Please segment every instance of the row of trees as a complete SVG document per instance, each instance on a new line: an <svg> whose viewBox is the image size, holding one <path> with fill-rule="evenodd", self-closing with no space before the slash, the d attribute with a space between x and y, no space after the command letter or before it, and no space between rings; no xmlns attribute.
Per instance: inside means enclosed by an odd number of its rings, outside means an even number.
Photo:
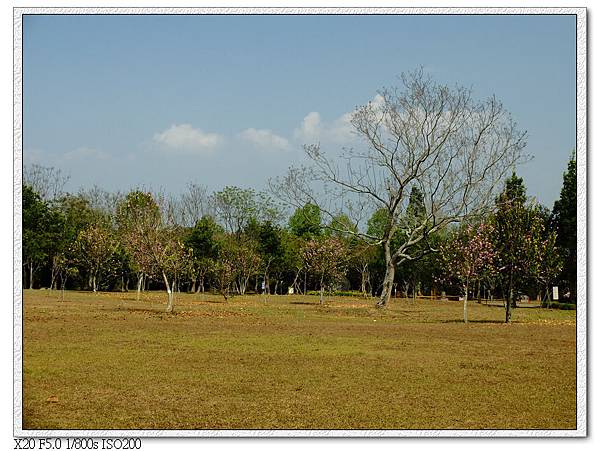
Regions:
<svg viewBox="0 0 600 451"><path fill-rule="evenodd" d="M506 302L506 321L510 323L512 307L516 305L517 297L521 295L536 295L547 305L550 301L550 285L558 283L568 255L568 251L557 246L558 231L556 225L558 213L552 214L546 209L533 201L527 202L523 180L514 174L506 181L504 191L496 198L496 210L485 219L474 224L470 223L462 224L441 247L440 257L446 270L442 276L443 280L454 281L461 286L464 299L464 318L467 322L467 301L471 292L476 293L479 299L486 291L488 298L499 291ZM568 288L570 284L565 280L560 284Z"/></svg>
<svg viewBox="0 0 600 451"><path fill-rule="evenodd" d="M348 228L358 229L346 215L340 215L325 224L320 208L309 203L295 211L283 226L284 218L272 208L273 202L267 195L234 187L207 196L203 201L215 213L202 215L191 228L181 220L184 203L169 201L162 196L136 189L125 195L105 193L100 197L111 198L114 202L96 202L89 192L63 195L47 202L27 184L23 191L23 279L28 287L73 288L96 290L136 290L138 298L143 289L162 286L168 293L167 310L172 311L176 292L220 291L226 299L233 293L243 294L247 292L284 293L291 287L300 293L318 289L322 303L325 290L352 289L370 297L381 292L385 276L385 250L342 231ZM545 303L549 300L549 286L559 282L572 297L569 265L570 249L559 244L565 233L562 205L566 203L574 165L570 162L562 194L552 213L526 197L523 180L513 174L505 183L504 190L496 199L496 208L492 214L474 221L441 228L427 237L427 247L421 246L421 258L398 265L393 287L405 297L424 294L461 293L465 302L465 321L467 299L500 296L513 301L507 303L507 321L517 295L540 296ZM423 194L414 188L405 215L405 223L419 222L425 213ZM382 209L374 212L366 225L366 235L377 235L386 224L386 212ZM398 246L405 237L401 228L392 238L392 246Z"/></svg>
<svg viewBox="0 0 600 451"><path fill-rule="evenodd" d="M134 280L138 293L146 287L163 286L168 294L168 310L172 310L176 292L218 289L226 299L233 293L252 291L284 292L289 286L300 292L319 290L322 298L327 287L360 289L363 294L379 295L378 306L385 306L398 287L405 295L443 291L461 292L465 300L474 295L501 295L506 301L506 321L518 296L525 292L548 297L548 285L564 279L570 298L575 299L576 184L574 155L565 176L564 187L552 213L527 198L523 182L512 169L524 159L525 133L518 130L509 113L495 97L476 102L468 89L437 84L420 70L402 76L402 87L383 90L377 100L355 110L351 122L361 143L334 156L315 144L305 146L310 165L290 168L286 176L270 181L270 195L232 186L211 194L205 187L192 184L179 199L138 189L122 196L95 188L75 195L60 195L65 178L56 170L38 167L25 171L24 204L24 277L30 286L45 284L94 289L129 289ZM286 222L283 205L294 208Z"/></svg>

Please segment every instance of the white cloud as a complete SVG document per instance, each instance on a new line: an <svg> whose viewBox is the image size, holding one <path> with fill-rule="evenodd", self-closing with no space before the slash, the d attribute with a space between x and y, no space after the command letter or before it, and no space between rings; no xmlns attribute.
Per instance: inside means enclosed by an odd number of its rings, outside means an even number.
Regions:
<svg viewBox="0 0 600 451"><path fill-rule="evenodd" d="M336 143L346 143L352 141L355 137L354 128L351 122L352 117L354 113L346 113L334 121L329 128L328 132L330 140Z"/></svg>
<svg viewBox="0 0 600 451"><path fill-rule="evenodd" d="M318 142L320 138L321 134L321 123L320 114L317 112L310 112L303 120L302 124L294 132L294 138L307 144L312 144Z"/></svg>
<svg viewBox="0 0 600 451"><path fill-rule="evenodd" d="M376 95L375 95L373 99L370 103L376 108L378 109L382 107L384 103L384 99L382 95L378 94Z"/></svg>
<svg viewBox="0 0 600 451"><path fill-rule="evenodd" d="M194 128L189 124L182 124L178 125L173 125L161 133L154 134L153 140L161 145L165 148L186 152L199 153L209 153L222 142L222 137L218 134L205 132L199 129Z"/></svg>
<svg viewBox="0 0 600 451"><path fill-rule="evenodd" d="M340 145L349 144L356 142L357 136L355 129L351 122L354 111L342 114L340 117L330 122L322 121L320 114L317 112L311 112L305 116L301 124L294 132L294 139L299 142L305 144L327 143ZM380 108L383 103L383 97L378 94L370 101L375 108Z"/></svg>
<svg viewBox="0 0 600 451"><path fill-rule="evenodd" d="M240 133L241 138L251 143L260 150L287 150L289 147L289 143L287 139L280 136L267 129L262 129L248 128Z"/></svg>
<svg viewBox="0 0 600 451"><path fill-rule="evenodd" d="M80 147L74 150L70 151L63 154L63 158L66 160L75 160L79 159L92 160L106 160L110 158L110 155L105 152L93 148L85 147Z"/></svg>

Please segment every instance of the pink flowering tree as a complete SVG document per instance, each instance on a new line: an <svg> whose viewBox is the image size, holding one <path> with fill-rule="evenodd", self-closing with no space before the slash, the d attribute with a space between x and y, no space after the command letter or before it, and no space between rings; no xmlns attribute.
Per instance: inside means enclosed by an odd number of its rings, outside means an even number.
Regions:
<svg viewBox="0 0 600 451"><path fill-rule="evenodd" d="M110 229L102 225L92 225L82 230L77 237L75 245L80 264L85 267L88 271L92 288L95 294L98 290L101 276L112 269L109 264L110 260L117 248L117 242Z"/></svg>
<svg viewBox="0 0 600 451"><path fill-rule="evenodd" d="M316 239L312 239L306 242L302 251L302 259L308 273L313 275L319 282L320 296L320 304L323 304L323 296L325 286L342 277L345 273L347 260L347 251L342 239L331 237Z"/></svg>
<svg viewBox="0 0 600 451"><path fill-rule="evenodd" d="M530 244L531 248L529 270L531 276L543 291L542 305L550 306L550 298L549 289L550 285L557 277L563 269L563 258L556 244L557 239L557 235L556 231L547 231L543 219L540 215L536 215L532 221L531 230L529 235L531 240Z"/></svg>
<svg viewBox="0 0 600 451"><path fill-rule="evenodd" d="M442 257L445 262L448 278L457 280L461 285L463 293L463 310L464 322L468 323L467 307L469 288L484 277L489 277L495 270L494 263L496 259L496 255L492 239L492 228L489 224L483 223L476 226L468 225L461 227L452 239L445 244L442 251Z"/></svg>
<svg viewBox="0 0 600 451"><path fill-rule="evenodd" d="M154 237L158 234L152 232L159 229L162 221L159 206L151 193L136 190L130 192L117 206L116 215L117 229L121 244L131 258L132 268L137 275L137 289L136 300L140 301L140 295L145 277L151 277L154 271L153 265L154 261L150 242L147 238L151 236Z"/></svg>
<svg viewBox="0 0 600 451"><path fill-rule="evenodd" d="M192 260L189 249L185 248L180 232L177 227L167 224L157 224L157 227L149 229L143 239L143 248L147 254L145 258L151 262L152 274L162 278L168 295L168 301L166 309L166 313L172 313L174 309L175 295L177 288L178 281L189 274L189 265Z"/></svg>
<svg viewBox="0 0 600 451"><path fill-rule="evenodd" d="M188 276L193 256L183 242L182 229L174 223L167 210L168 203L161 195L156 198L150 193L138 191L131 191L117 207L117 224L123 247L131 256L135 269L138 274L138 299L144 277L155 277L164 282L168 298L166 312L170 313L174 311L175 295L179 281Z"/></svg>

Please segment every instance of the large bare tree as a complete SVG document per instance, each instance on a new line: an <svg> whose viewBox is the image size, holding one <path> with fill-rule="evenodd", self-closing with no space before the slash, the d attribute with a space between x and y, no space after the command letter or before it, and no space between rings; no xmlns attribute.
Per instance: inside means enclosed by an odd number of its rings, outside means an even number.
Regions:
<svg viewBox="0 0 600 451"><path fill-rule="evenodd" d="M382 90L372 102L355 110L350 121L361 143L354 148L346 148L338 155L332 155L316 144L304 145L311 165L289 169L286 176L272 183L273 192L299 208L309 202L317 204L325 215L333 218L343 210L352 217L355 224L364 224L366 216L382 208L386 213L385 225L380 234L372 235L350 227L342 231L359 237L369 243L383 247L386 264L386 271L378 306L384 306L389 302L397 264L421 258L423 253L434 250L427 239L438 230L468 217L482 214L493 205L494 195L509 170L522 159L526 133L518 130L510 115L494 96L479 102L473 99L471 90L461 87L451 87L437 83L420 69L402 76L400 87ZM424 212L417 218L407 213L411 190L415 187L423 194Z"/></svg>

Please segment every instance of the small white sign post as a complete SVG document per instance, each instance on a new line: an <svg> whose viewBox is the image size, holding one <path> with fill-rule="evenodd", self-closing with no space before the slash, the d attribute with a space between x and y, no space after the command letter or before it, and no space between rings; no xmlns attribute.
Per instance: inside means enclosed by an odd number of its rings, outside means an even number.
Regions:
<svg viewBox="0 0 600 451"><path fill-rule="evenodd" d="M553 288L552 295L553 293L553 300L559 300L559 294L558 287L556 286L551 287Z"/></svg>

